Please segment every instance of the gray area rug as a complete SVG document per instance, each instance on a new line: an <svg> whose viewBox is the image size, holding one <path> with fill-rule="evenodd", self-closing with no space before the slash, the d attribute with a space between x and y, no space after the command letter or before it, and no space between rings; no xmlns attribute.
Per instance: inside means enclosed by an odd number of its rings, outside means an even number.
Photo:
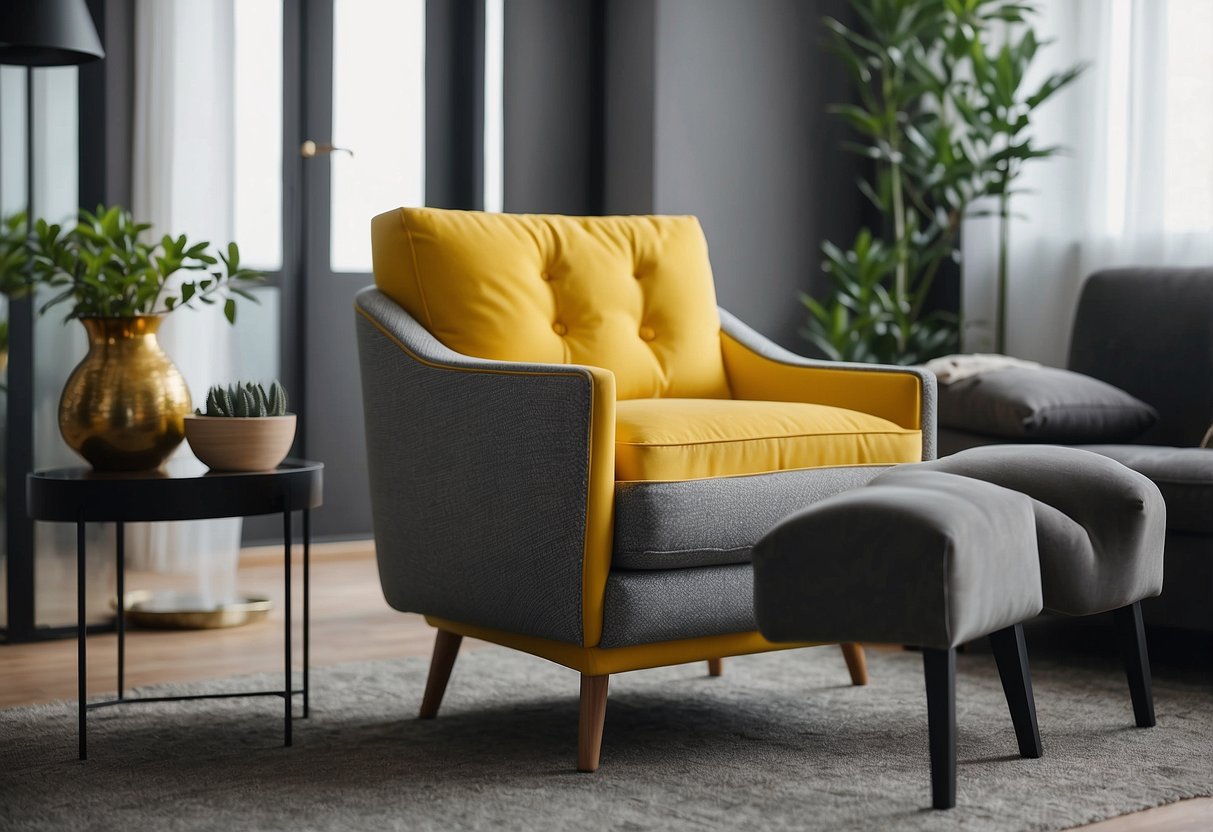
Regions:
<svg viewBox="0 0 1213 832"><path fill-rule="evenodd" d="M992 657L971 651L958 659L958 807L945 813L930 811L925 704L919 654L869 650L872 685L851 688L838 648L825 647L728 660L723 678L708 678L703 663L616 676L612 681L601 770L593 776L574 772L578 677L572 671L498 647L471 651L459 657L441 715L434 722L414 720L428 664L423 658L314 669L313 715L295 722L295 747L281 748L280 699L256 699L145 705L92 712L89 762L75 761L75 703L0 710L0 829L226 830L669 829L1058 829L1192 796L1213 794L1213 702L1205 678L1156 679L1157 729L1134 729L1126 684L1115 662L1093 661L1083 666L1035 660L1034 671L1045 758L1020 760ZM144 693L217 691L278 684L276 676L148 688Z"/></svg>

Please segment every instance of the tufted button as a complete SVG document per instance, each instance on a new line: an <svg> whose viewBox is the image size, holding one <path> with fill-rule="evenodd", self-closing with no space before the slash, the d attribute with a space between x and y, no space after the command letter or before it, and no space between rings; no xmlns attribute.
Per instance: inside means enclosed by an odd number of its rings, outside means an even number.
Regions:
<svg viewBox="0 0 1213 832"><path fill-rule="evenodd" d="M638 266L633 273L633 277L638 280L643 277L643 272Z"/></svg>
<svg viewBox="0 0 1213 832"><path fill-rule="evenodd" d="M553 276L549 272L545 271L540 275L542 279L549 282L553 280Z"/></svg>
<svg viewBox="0 0 1213 832"><path fill-rule="evenodd" d="M644 326L640 328L639 335L645 341L654 341L656 334L652 327Z"/></svg>
<svg viewBox="0 0 1213 832"><path fill-rule="evenodd" d="M558 335L562 336L567 333L567 329L566 325L561 322L557 321L552 326L553 331Z"/></svg>

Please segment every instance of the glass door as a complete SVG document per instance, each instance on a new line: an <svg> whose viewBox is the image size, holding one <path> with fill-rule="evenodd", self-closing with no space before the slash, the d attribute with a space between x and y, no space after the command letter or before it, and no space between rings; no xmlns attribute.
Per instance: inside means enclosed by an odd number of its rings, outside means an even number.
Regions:
<svg viewBox="0 0 1213 832"><path fill-rule="evenodd" d="M357 291L371 284L370 218L395 207L425 204L425 0L304 0L303 122L305 135L297 150L302 165L303 199L301 246L304 253L302 280L303 327L299 347L304 362L302 439L306 455L325 463L325 508L314 515L314 533L321 537L354 537L369 534L371 524L359 372L352 302Z"/></svg>

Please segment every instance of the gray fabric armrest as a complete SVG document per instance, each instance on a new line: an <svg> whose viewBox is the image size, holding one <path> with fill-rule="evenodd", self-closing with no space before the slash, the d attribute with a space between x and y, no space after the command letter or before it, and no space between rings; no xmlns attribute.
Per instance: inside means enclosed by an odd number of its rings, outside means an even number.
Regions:
<svg viewBox="0 0 1213 832"><path fill-rule="evenodd" d="M591 456L591 424L596 369L569 365L535 365L470 358L444 347L398 305L375 289L366 289L355 298L375 539L380 576L385 596L394 608L511 632L583 644L583 579Z"/></svg>
<svg viewBox="0 0 1213 832"><path fill-rule="evenodd" d="M935 374L920 367L868 364L817 360L800 356L776 344L746 325L722 307L720 313L722 331L752 352L770 360L792 367L819 368L825 370L847 370L864 372L899 373L915 377L919 381L921 410L920 419L923 447L923 461L936 458L937 404Z"/></svg>

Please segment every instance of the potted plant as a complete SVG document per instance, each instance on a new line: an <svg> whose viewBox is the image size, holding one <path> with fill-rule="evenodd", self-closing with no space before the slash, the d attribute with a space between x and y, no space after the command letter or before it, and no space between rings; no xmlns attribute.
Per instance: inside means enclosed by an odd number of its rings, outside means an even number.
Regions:
<svg viewBox="0 0 1213 832"><path fill-rule="evenodd" d="M59 424L65 443L100 470L140 470L158 467L181 442L192 400L184 380L157 342L156 334L164 316L188 307L221 303L228 322L235 322L237 297L256 301L242 286L263 279L263 274L241 267L238 246L231 242L224 253L211 254L209 242L190 243L185 236L165 236L153 244L142 239L151 225L136 222L124 208L100 206L95 213L81 211L77 224L70 231L39 219L28 242L33 278L57 292L39 308L42 313L61 304L68 304L67 320L79 320L89 334L89 352L68 378L59 403Z"/></svg>
<svg viewBox="0 0 1213 832"><path fill-rule="evenodd" d="M201 409L185 419L185 433L191 448L200 461L216 470L239 471L261 471L273 469L285 458L293 442L296 430L296 415L287 411L287 397L283 386L275 380L267 391L261 385L248 382L237 383L228 387L214 386L208 391L205 412Z"/></svg>

